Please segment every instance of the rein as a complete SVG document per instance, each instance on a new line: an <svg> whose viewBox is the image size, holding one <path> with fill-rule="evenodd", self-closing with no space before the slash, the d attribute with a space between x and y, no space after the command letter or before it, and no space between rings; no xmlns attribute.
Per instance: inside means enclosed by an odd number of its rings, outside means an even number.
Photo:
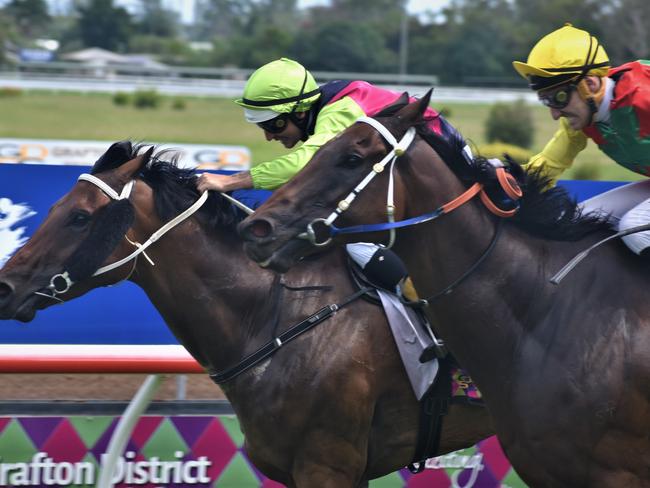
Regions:
<svg viewBox="0 0 650 488"><path fill-rule="evenodd" d="M142 244L133 241L125 234L124 236L128 242L135 246L136 250L120 260L97 269L91 276L94 277L111 271L133 260L135 261L140 254L144 254L149 263L153 266L153 262L145 252L146 249L157 241L166 233L193 215L207 200L209 192L205 191L200 196L197 201L184 211L168 222L155 232ZM101 190L112 200L119 200L128 199L135 185L136 180L132 180L127 183L119 194L105 182L93 175L84 173L79 176L77 181L85 181L95 186ZM68 271L53 275L46 289L51 293L34 292L38 294L62 302L57 296L67 293L74 284ZM228 195L221 193L221 195L247 213L251 214L254 212L250 208ZM134 271L135 263L129 275Z"/></svg>
<svg viewBox="0 0 650 488"><path fill-rule="evenodd" d="M499 219L497 222L494 234L488 246L485 250L472 266L468 269L458 278L442 290L427 298L416 301L417 302L403 301L405 304L415 306L427 306L436 300L450 294L475 271L485 260L491 253L495 246L501 234L503 226L503 219Z"/></svg>
<svg viewBox="0 0 650 488"><path fill-rule="evenodd" d="M395 229L411 226L431 221L451 212L468 202L478 195L481 201L490 212L501 218L512 217L518 209L504 210L498 207L487 194L482 183L476 182L462 194L431 212L415 217L399 221L394 221L394 165L398 157L403 155L414 140L416 134L415 128L410 127L399 142L385 126L375 119L367 117L360 117L357 122L367 123L376 129L392 147L386 156L379 162L373 165L371 172L342 200L338 204L336 210L326 218L318 218L309 223L305 232L298 235L299 238L306 239L314 246L319 247L328 245L336 235L358 233L385 231L390 231L389 249L393 244L395 239ZM336 219L349 208L360 192L364 190L374 177L381 173L389 163L391 164L388 184L386 209L389 222L374 224L364 224L340 228L332 224ZM495 169L497 180L501 188L508 197L517 201L523 194L514 177L506 171L502 162L496 158L487 160ZM327 238L323 241L319 241L314 226L320 224L328 229Z"/></svg>
<svg viewBox="0 0 650 488"><path fill-rule="evenodd" d="M219 385L230 381L239 375L250 369L274 354L283 346L332 316L338 311L359 298L369 290L369 287L365 287L358 290L338 304L329 304L295 325L284 332L276 336L268 342L252 353L243 358L240 362L222 372L209 374L212 381ZM323 287L306 287L303 289L323 289ZM295 290L301 290L304 288L295 288Z"/></svg>

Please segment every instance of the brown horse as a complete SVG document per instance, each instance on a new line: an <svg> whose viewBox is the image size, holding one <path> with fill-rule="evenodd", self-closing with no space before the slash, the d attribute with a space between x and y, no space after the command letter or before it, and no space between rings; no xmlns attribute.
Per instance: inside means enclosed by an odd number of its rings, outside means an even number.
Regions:
<svg viewBox="0 0 650 488"><path fill-rule="evenodd" d="M100 275L92 276L102 264L115 262L132 253L135 241L141 243L197 199L194 173L155 158L147 165L151 152L137 156L138 147L116 142L94 166L92 173L109 187L105 191L88 181L80 181L56 203L31 239L0 269L0 319L31 320L37 311L56 303L48 294L67 301L97 287L128 279L143 288L179 341L210 374L223 371L326 304L341 302L355 291L345 270L342 252L331 252L316 260L303 262L284 276L260 269L246 257L234 228L238 220L233 206L217 195L212 195L197 213L173 229L145 251L155 267L141 257ZM366 486L369 479L383 476L412 462L417 435L419 410L382 310L369 302L356 300L264 361L222 385L238 417L246 438L246 449L252 461L266 476L292 487L343 487ZM443 425L440 453L468 447L493 433L487 409L466 405L452 405ZM131 181L136 181L128 198L113 202L106 193L119 192Z"/></svg>
<svg viewBox="0 0 650 488"><path fill-rule="evenodd" d="M511 219L496 217L478 197L462 205L456 198L470 189L486 189L496 213L517 209L513 196L508 196L497 183L498 170L487 160L465 158L458 150L424 129L421 115L429 100L428 96L399 110L394 116L376 116L384 129L360 121L326 144L293 180L277 192L240 226L250 256L267 266L284 270L312 249L310 241L321 244L332 233L339 232L339 240L387 240L386 230L342 239L345 226L364 224L357 231L377 230L367 224L386 223L386 188L390 176L389 163L352 202L352 196L333 215L341 215L338 221L327 217L356 185L387 155L416 128L415 138L403 155L397 154L394 171L396 226L416 222L422 215L428 222L397 229L395 249L405 261L421 297L429 297L427 310L452 352L476 380L494 420L499 439L515 469L526 483L538 487L650 487L650 302L647 298L649 264L630 253L619 240L610 242L598 249L597 257L583 262L556 287L548 279L576 254L611 233L606 222L584 214L561 188L546 189L548 184L538 175L527 175L515 164L503 187L517 190L513 174L524 193L517 216Z"/></svg>

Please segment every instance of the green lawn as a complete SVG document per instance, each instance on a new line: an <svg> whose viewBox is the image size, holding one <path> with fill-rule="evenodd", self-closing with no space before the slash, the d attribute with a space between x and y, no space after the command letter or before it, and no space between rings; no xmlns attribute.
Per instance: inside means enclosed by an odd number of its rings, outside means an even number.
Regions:
<svg viewBox="0 0 650 488"><path fill-rule="evenodd" d="M161 106L156 109L138 109L113 105L111 95L97 94L86 95L75 93L23 92L21 96L0 98L1 115L0 122L0 137L56 139L84 139L114 141L124 139L140 141L231 144L244 145L251 149L254 162L260 162L284 153L285 149L278 143L265 141L262 132L253 125L245 122L241 109L228 99L210 98L185 98L185 110L173 110L171 98L164 98ZM433 100L434 107L449 109L451 114L449 119L469 140L478 145L484 143L484 125L491 105L485 104L445 104L438 107ZM597 149L593 143L588 145L566 176L571 178L575 171L586 166L601 179L630 180L641 177L616 165ZM533 151L540 150L556 129L556 123L549 117L547 109L540 106L534 108L535 137Z"/></svg>

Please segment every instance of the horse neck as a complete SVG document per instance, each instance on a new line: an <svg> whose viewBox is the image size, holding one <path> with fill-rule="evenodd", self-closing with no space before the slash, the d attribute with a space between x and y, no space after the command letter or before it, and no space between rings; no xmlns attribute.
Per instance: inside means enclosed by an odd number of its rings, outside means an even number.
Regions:
<svg viewBox="0 0 650 488"><path fill-rule="evenodd" d="M576 242L558 242L534 237L505 220L501 225L502 231L493 249L476 270L450 293L437 298L429 307L433 322L458 359L475 376L482 388L491 379L510 377L509 368L518 363L522 343L543 345L546 354L553 348L556 354L571 356L572 336L580 326L578 321L558 327L558 323L547 319L551 310L558 317L570 316L582 302L577 292L589 289L593 296L606 296L609 291L605 282L594 283L594 269L584 265L571 275L571 287L550 285L549 278L574 256L604 236L599 232ZM470 269L487 250L496 232L497 219L475 198L451 213L431 222L400 231L395 249L405 260L421 297L429 297L440 292ZM407 188L405 205L408 218L425 213L457 196L465 189L447 166L438 159L434 162L420 158L400 173ZM634 267L631 258L614 246L599 251L614 266ZM606 324L593 324L593 337L601 336Z"/></svg>
<svg viewBox="0 0 650 488"><path fill-rule="evenodd" d="M205 229L196 218L192 218L165 235L146 252L156 265L152 267L146 259L140 258L131 279L144 290L176 337L201 364L210 370L220 370L237 362L250 345L266 340L268 320L277 306L272 291L276 277L273 273L262 270L244 255L241 242L233 229ZM137 238L142 242L163 225L156 217L151 203L144 207L140 205L135 230Z"/></svg>
<svg viewBox="0 0 650 488"><path fill-rule="evenodd" d="M432 321L461 363L472 372L484 370L484 363L475 364L477 358L490 359L496 364L504 364L501 357L514 354L516 343L522 332L518 327L517 321L503 319L519 309L521 301L517 290L504 295L502 280L518 275L517 265L508 255L513 239L520 240L510 229L504 229L493 250L474 272L449 294L436 299L429 308ZM497 229L495 218L475 199L439 219L399 231L395 250L405 261L421 298L434 296L455 281L472 267L489 247ZM413 161L401 174L404 186L409 191L401 190L406 197L404 205L407 210L406 219L430 212L435 208L452 200L465 191L465 187L445 164L438 158L433 164L430 156L418 162Z"/></svg>

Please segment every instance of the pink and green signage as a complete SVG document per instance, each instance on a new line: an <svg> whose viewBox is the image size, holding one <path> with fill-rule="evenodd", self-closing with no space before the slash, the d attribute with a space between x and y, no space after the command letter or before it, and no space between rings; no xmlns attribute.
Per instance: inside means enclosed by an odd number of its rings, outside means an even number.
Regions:
<svg viewBox="0 0 650 488"><path fill-rule="evenodd" d="M267 488L284 486L265 478L249 461L243 449L243 437L235 416L219 416L144 416L138 422L117 467L114 480L117 487L196 487ZM0 487L75 487L92 487L97 482L102 459L119 417L110 416L72 416L68 417L0 417ZM372 488L434 488L438 487L471 488L525 488L505 458L496 439L492 437L472 448L430 460L427 469L422 474L412 475L405 469L369 483Z"/></svg>

